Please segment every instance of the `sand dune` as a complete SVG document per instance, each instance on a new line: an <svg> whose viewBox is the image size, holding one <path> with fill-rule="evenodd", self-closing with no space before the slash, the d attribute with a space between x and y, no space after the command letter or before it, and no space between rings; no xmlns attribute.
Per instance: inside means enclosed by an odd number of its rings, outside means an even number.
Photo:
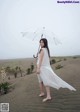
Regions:
<svg viewBox="0 0 80 112"><path fill-rule="evenodd" d="M10 112L80 112L80 58L75 59L71 58L69 58L65 61L62 60L62 61L52 65L52 67L56 74L60 76L63 79L76 88L77 89L76 93L75 91L71 91L65 88L65 89L60 88L59 90L54 89L56 88L51 88L51 92L52 100L44 103L42 103L42 99L45 97L42 98L38 96L40 92L39 87L38 79L37 78L36 73L29 75L27 75L23 77L18 78L14 80L13 81L15 88L13 91L8 93L8 94L0 96L0 103L4 102L5 103L10 103ZM64 67L60 69L56 70L55 71L55 66L58 64L62 64ZM29 63L33 62L31 61L29 60ZM35 63L34 59L33 61ZM24 61L23 62L24 64Z"/></svg>

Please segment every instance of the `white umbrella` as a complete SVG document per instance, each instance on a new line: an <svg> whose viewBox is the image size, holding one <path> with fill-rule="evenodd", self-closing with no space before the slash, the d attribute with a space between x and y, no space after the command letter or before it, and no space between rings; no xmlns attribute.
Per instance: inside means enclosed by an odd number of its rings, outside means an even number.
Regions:
<svg viewBox="0 0 80 112"><path fill-rule="evenodd" d="M41 38L46 38L47 39L49 44L51 43L56 45L61 44L61 42L53 32L48 30L44 27L42 28L38 28L36 31L32 32L27 32L29 31L25 32L21 32L23 37L25 37L25 36L33 41L38 41L38 43ZM39 45L38 52L39 52L40 47ZM34 55L33 55L33 57L38 57ZM38 53L37 52L37 54L38 54Z"/></svg>

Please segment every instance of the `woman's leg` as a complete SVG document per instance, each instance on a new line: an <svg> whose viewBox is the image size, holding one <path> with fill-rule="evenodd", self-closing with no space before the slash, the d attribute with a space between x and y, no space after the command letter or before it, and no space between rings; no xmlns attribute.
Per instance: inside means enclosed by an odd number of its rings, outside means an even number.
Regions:
<svg viewBox="0 0 80 112"><path fill-rule="evenodd" d="M39 83L40 89L41 94L38 96L43 96L44 94L44 86L43 82L41 82Z"/></svg>
<svg viewBox="0 0 80 112"><path fill-rule="evenodd" d="M43 99L43 102L46 102L47 100L51 100L50 89L50 87L49 86L45 86L47 94L47 97Z"/></svg>
<svg viewBox="0 0 80 112"><path fill-rule="evenodd" d="M47 94L47 98L51 98L50 91L50 87L49 86L45 86Z"/></svg>

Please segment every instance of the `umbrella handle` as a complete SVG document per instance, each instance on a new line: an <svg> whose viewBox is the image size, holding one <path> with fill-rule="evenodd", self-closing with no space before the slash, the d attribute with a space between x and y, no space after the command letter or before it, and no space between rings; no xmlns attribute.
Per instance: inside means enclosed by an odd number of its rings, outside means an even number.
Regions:
<svg viewBox="0 0 80 112"><path fill-rule="evenodd" d="M38 56L39 51L40 47L40 45L39 45L37 54L35 55L37 56L33 55L34 59L35 58L39 57Z"/></svg>

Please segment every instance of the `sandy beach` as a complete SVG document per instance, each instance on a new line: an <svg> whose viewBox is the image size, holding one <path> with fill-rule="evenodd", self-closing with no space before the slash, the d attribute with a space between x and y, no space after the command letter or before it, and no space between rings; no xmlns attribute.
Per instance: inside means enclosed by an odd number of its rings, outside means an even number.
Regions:
<svg viewBox="0 0 80 112"><path fill-rule="evenodd" d="M22 76L24 77L13 78L10 80L14 85L14 89L10 92L8 94L2 95L0 97L0 103L9 103L10 107L10 112L65 112L80 112L80 59L79 57L75 59L71 57L70 58L66 58L67 60L65 61L63 60L64 58L61 58L61 61L51 65L56 74L64 80L70 84L78 90L76 91L71 91L65 88L65 89L60 88L59 90L55 89L56 88L51 88L51 92L52 100L44 103L43 104L42 100L45 96L43 98L38 96L40 92L39 87L39 85L36 73L35 73L28 75ZM33 62L36 67L35 59L24 59L20 60L20 59L18 60L14 60L0 61L0 67L4 66L8 66L8 65L12 66L19 65L23 67L24 69L24 70ZM63 65L63 68L59 69L56 70L55 67L58 63L59 64Z"/></svg>

